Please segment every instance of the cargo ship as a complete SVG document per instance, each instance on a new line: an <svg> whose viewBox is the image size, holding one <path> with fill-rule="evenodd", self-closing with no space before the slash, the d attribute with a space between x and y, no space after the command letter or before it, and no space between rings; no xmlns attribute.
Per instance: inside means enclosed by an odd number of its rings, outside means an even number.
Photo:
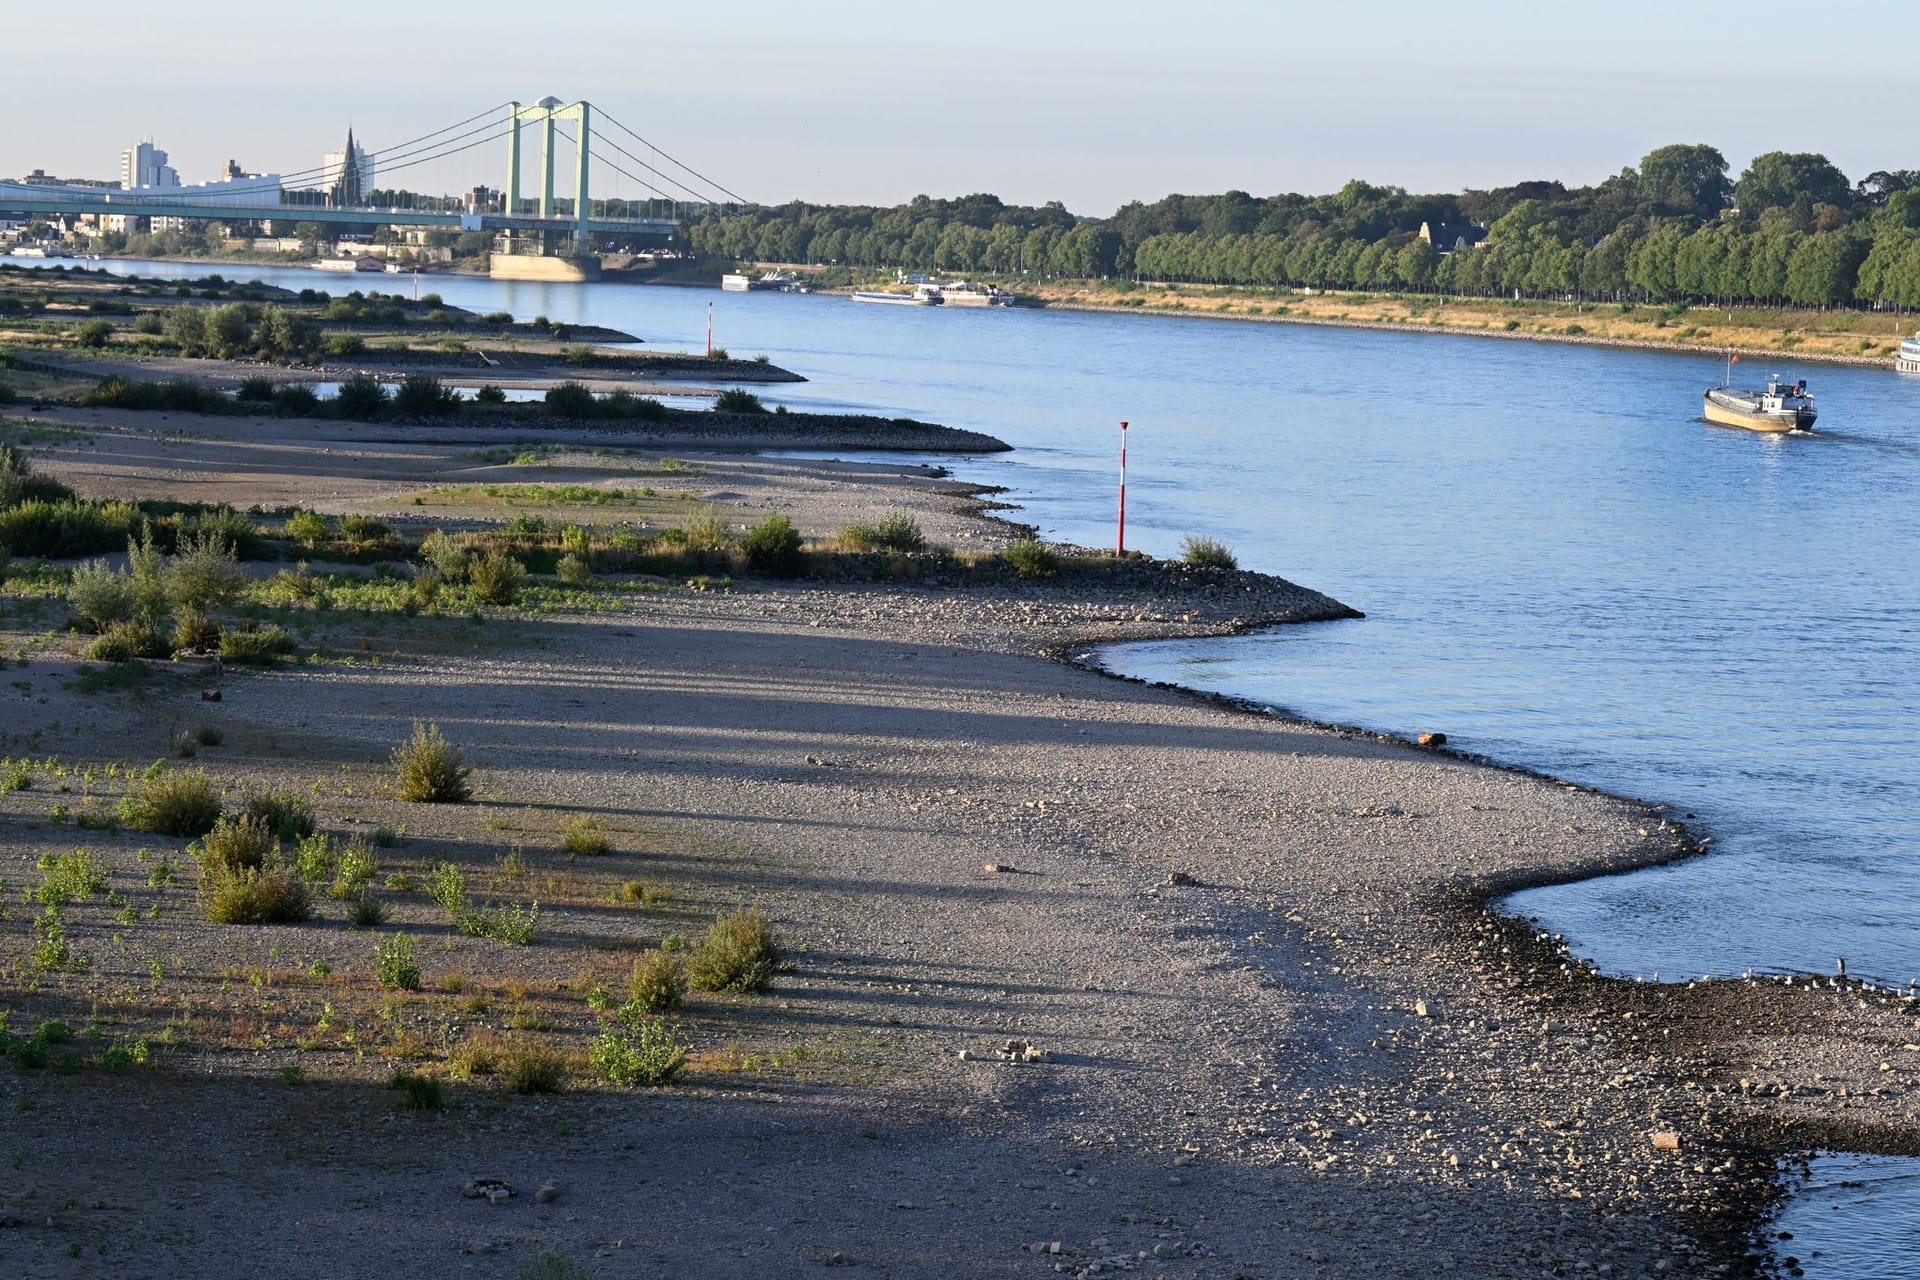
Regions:
<svg viewBox="0 0 1920 1280"><path fill-rule="evenodd" d="M1724 386L1706 390L1704 400L1704 417L1711 423L1773 434L1812 429L1817 416L1814 398L1807 392L1805 380L1790 383L1774 375L1763 390L1745 390Z"/></svg>

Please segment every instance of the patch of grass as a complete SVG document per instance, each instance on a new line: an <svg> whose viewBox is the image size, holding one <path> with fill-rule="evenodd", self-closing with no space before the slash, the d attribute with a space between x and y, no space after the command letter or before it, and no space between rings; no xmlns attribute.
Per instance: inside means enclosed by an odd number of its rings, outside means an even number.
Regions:
<svg viewBox="0 0 1920 1280"><path fill-rule="evenodd" d="M756 906L718 917L690 959L688 974L692 987L704 991L756 992L765 989L779 961L778 941L768 921Z"/></svg>
<svg viewBox="0 0 1920 1280"><path fill-rule="evenodd" d="M444 1105L443 1089L440 1080L405 1070L394 1073L388 1087L400 1093L402 1109L410 1111L440 1111Z"/></svg>
<svg viewBox="0 0 1920 1280"><path fill-rule="evenodd" d="M419 990L422 973L417 960L415 940L407 934L395 934L378 942L374 949L373 970L377 982L384 990Z"/></svg>
<svg viewBox="0 0 1920 1280"><path fill-rule="evenodd" d="M787 516L775 513L748 530L742 542L742 548L748 569L777 577L791 577L798 574L802 566L802 538Z"/></svg>
<svg viewBox="0 0 1920 1280"><path fill-rule="evenodd" d="M612 843L600 826L597 819L590 816L582 816L570 821L564 829L561 845L562 851L570 857L607 855L613 851Z"/></svg>
<svg viewBox="0 0 1920 1280"><path fill-rule="evenodd" d="M915 517L905 512L892 512L875 523L851 523L842 528L837 540L844 549L855 551L889 550L903 552L917 552L927 550L928 542Z"/></svg>
<svg viewBox="0 0 1920 1280"><path fill-rule="evenodd" d="M221 745L224 741L224 732L219 728L209 723L202 723L192 733L199 746L214 747Z"/></svg>
<svg viewBox="0 0 1920 1280"><path fill-rule="evenodd" d="M518 1094L551 1094L561 1092L566 1084L566 1060L564 1054L545 1042L531 1039L515 1039L498 1055L497 1073L507 1091Z"/></svg>
<svg viewBox="0 0 1920 1280"><path fill-rule="evenodd" d="M659 1019L647 1018L635 1026L616 1025L607 1027L594 1040L589 1050L589 1062L603 1079L618 1087L658 1087L670 1083L686 1064L688 1055L686 1047L672 1026Z"/></svg>
<svg viewBox="0 0 1920 1280"><path fill-rule="evenodd" d="M292 636L278 625L269 625L253 630L226 630L219 635L219 646L222 659L227 662L250 665L267 665L295 654L297 646Z"/></svg>
<svg viewBox="0 0 1920 1280"><path fill-rule="evenodd" d="M1046 545L1033 538L1024 538L1013 543L1004 552L1003 557L1020 577L1028 579L1050 578L1056 575L1059 569L1059 559Z"/></svg>
<svg viewBox="0 0 1920 1280"><path fill-rule="evenodd" d="M530 945L536 936L539 917L538 903L520 904L494 903L483 907L470 907L455 917L456 928L464 935L490 939L507 945L522 946Z"/></svg>
<svg viewBox="0 0 1920 1280"><path fill-rule="evenodd" d="M1237 557L1230 547L1222 541L1207 536L1188 534L1183 539L1181 549L1183 562L1194 567L1232 570L1238 568Z"/></svg>
<svg viewBox="0 0 1920 1280"><path fill-rule="evenodd" d="M391 757L397 773L396 792L400 800L418 803L461 803L471 798L470 773L463 750L448 743L437 726L416 721L410 741L394 750Z"/></svg>
<svg viewBox="0 0 1920 1280"><path fill-rule="evenodd" d="M362 886L358 891L346 900L346 921L349 928L357 931L377 927L387 919L387 909L370 887Z"/></svg>
<svg viewBox="0 0 1920 1280"><path fill-rule="evenodd" d="M123 621L111 625L86 647L84 656L93 661L111 663L127 663L139 658L164 658L171 655L171 647L152 623L144 621Z"/></svg>
<svg viewBox="0 0 1920 1280"><path fill-rule="evenodd" d="M671 886L661 881L644 881L630 880L622 883L618 896L627 902L645 905L654 905L672 901L674 895Z"/></svg>
<svg viewBox="0 0 1920 1280"><path fill-rule="evenodd" d="M139 778L119 803L120 818L126 825L147 833L179 837L201 837L212 830L221 813L222 799L219 789L201 769L164 771L156 775Z"/></svg>
<svg viewBox="0 0 1920 1280"><path fill-rule="evenodd" d="M280 847L274 828L263 818L250 815L223 815L203 838L190 848L200 863L204 875L217 875L261 868L277 855Z"/></svg>

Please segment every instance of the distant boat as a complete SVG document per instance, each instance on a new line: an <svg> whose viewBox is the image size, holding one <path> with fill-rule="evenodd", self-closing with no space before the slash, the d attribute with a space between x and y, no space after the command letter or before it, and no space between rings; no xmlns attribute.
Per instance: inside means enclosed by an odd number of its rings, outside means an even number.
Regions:
<svg viewBox="0 0 1920 1280"><path fill-rule="evenodd" d="M313 269L337 272L384 272L387 264L379 257L370 256L322 258L311 264Z"/></svg>
<svg viewBox="0 0 1920 1280"><path fill-rule="evenodd" d="M917 306L934 306L943 304L942 291L936 286L924 284L917 286L911 294L884 291L854 291L850 297L856 302L890 305Z"/></svg>
<svg viewBox="0 0 1920 1280"><path fill-rule="evenodd" d="M797 280L796 276L769 270L756 279L745 274L731 273L722 276L721 287L724 291L735 292L764 291L791 291Z"/></svg>
<svg viewBox="0 0 1920 1280"><path fill-rule="evenodd" d="M1811 430L1817 417L1814 399L1807 391L1805 380L1789 383L1774 374L1764 390L1741 390L1725 385L1705 391L1704 415L1710 423L1775 434L1798 430Z"/></svg>
<svg viewBox="0 0 1920 1280"><path fill-rule="evenodd" d="M1015 305L1016 296L991 284L979 285L961 281L938 286L943 305L978 308Z"/></svg>
<svg viewBox="0 0 1920 1280"><path fill-rule="evenodd" d="M1896 358L1896 370L1903 373L1920 373L1920 335L1902 339Z"/></svg>

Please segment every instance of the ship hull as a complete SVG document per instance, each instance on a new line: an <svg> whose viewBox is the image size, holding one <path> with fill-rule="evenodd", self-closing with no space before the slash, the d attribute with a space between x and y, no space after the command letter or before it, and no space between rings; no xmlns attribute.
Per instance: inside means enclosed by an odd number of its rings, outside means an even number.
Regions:
<svg viewBox="0 0 1920 1280"><path fill-rule="evenodd" d="M856 302L883 305L910 306L925 306L938 305L938 299L924 296L878 292L862 292L853 292L850 299Z"/></svg>
<svg viewBox="0 0 1920 1280"><path fill-rule="evenodd" d="M1709 423L1771 434L1781 434L1796 430L1811 430L1817 414L1811 409L1785 410L1777 412L1765 412L1723 403L1710 392L1703 398L1703 414Z"/></svg>

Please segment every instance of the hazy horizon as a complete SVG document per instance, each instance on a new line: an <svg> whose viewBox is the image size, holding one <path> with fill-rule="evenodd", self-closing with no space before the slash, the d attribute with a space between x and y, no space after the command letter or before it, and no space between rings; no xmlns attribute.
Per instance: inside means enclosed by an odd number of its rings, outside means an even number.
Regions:
<svg viewBox="0 0 1920 1280"><path fill-rule="evenodd" d="M685 13L638 16L600 0L582 0L579 38L526 39L527 13L493 0L446 12L397 14L368 0L338 0L321 19L281 12L235 18L105 0L81 39L60 24L14 24L8 35L24 72L0 82L0 107L17 125L0 136L0 178L40 168L63 177L117 178L121 149L152 137L188 183L212 179L230 157L251 170L311 170L351 126L377 151L510 99L585 98L723 186L757 202L874 203L986 191L1025 205L1058 199L1083 216L1175 192L1326 192L1355 177L1425 193L1554 178L1573 186L1598 181L1666 142L1711 142L1738 172L1758 151L1818 150L1856 180L1876 168L1920 167L1906 119L1884 107L1920 91L1920 61L1894 7L1858 0L1826 5L1823 32L1859 18L1859 48L1792 40L1804 21L1781 0L1687 8L1627 0L1597 18L1505 2L1455 7L1440 24L1434 7L1390 0L1327 9L1200 0L1182 7L1179 27L1072 0L1039 12L1001 0L983 0L956 22L862 0L799 11L763 0L740 0L722 31ZM395 184L438 193L503 180L503 143L492 144L394 177ZM642 197L641 184L598 166L595 195ZM1765 71L1809 88L1755 92Z"/></svg>

